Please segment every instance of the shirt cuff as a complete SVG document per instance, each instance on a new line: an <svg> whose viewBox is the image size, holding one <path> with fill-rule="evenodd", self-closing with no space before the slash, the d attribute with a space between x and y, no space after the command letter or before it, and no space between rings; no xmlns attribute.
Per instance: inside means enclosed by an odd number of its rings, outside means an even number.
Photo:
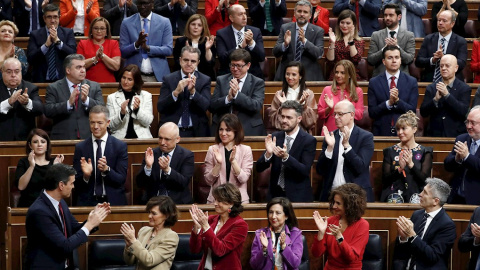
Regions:
<svg viewBox="0 0 480 270"><path fill-rule="evenodd" d="M359 6L360 5L363 7L366 1L367 0L360 0L359 2Z"/></svg>
<svg viewBox="0 0 480 270"><path fill-rule="evenodd" d="M385 103L388 110L390 110L394 107L392 105L391 107L388 103L388 99Z"/></svg>
<svg viewBox="0 0 480 270"><path fill-rule="evenodd" d="M480 244L475 244L475 239L478 237L474 237L473 244L473 246L480 246Z"/></svg>
<svg viewBox="0 0 480 270"><path fill-rule="evenodd" d="M33 108L33 103L31 99L29 99L28 103L25 105L24 106L25 109L30 112Z"/></svg>
<svg viewBox="0 0 480 270"><path fill-rule="evenodd" d="M9 110L13 108L10 104L9 105L8 99L6 99L0 103L0 112L3 114L7 114Z"/></svg>
<svg viewBox="0 0 480 270"><path fill-rule="evenodd" d="M267 162L271 160L270 159L273 157L273 153L271 157L270 155L270 158L267 158L266 153L264 155L265 162L266 160Z"/></svg>
<svg viewBox="0 0 480 270"><path fill-rule="evenodd" d="M46 45L44 43L40 48L43 54L44 54L45 56L48 51L48 47L44 46Z"/></svg>
<svg viewBox="0 0 480 270"><path fill-rule="evenodd" d="M178 100L178 96L177 98L173 93L172 91L172 97L175 102Z"/></svg>
<svg viewBox="0 0 480 270"><path fill-rule="evenodd" d="M261 7L265 7L264 6L266 2L263 2L263 4L260 0L259 3L261 6Z"/></svg>
<svg viewBox="0 0 480 270"><path fill-rule="evenodd" d="M332 159L333 153L333 152L334 151L330 152L327 150L325 150L325 155L328 159Z"/></svg>
<svg viewBox="0 0 480 270"><path fill-rule="evenodd" d="M163 171L164 174L168 176L168 174L169 176L171 172L171 168L170 166L168 171Z"/></svg>
<svg viewBox="0 0 480 270"><path fill-rule="evenodd" d="M226 96L225 99L225 104L229 104L232 102L228 100L228 96Z"/></svg>
<svg viewBox="0 0 480 270"><path fill-rule="evenodd" d="M246 46L251 50L253 50L256 44L256 43L253 39L253 44L251 45Z"/></svg>
<svg viewBox="0 0 480 270"><path fill-rule="evenodd" d="M289 156L288 154L287 158L283 159L282 158L282 162L286 162L288 160Z"/></svg>
<svg viewBox="0 0 480 270"><path fill-rule="evenodd" d="M86 103L81 103L85 106L86 106L87 109L89 105L89 98L87 95L87 98L85 102Z"/></svg>
<svg viewBox="0 0 480 270"><path fill-rule="evenodd" d="M352 148L352 146L349 146L345 151L344 149L344 154L348 153Z"/></svg>
<svg viewBox="0 0 480 270"><path fill-rule="evenodd" d="M56 45L59 50L60 48L60 51L63 47L63 41L59 41L61 42L57 45Z"/></svg>
<svg viewBox="0 0 480 270"><path fill-rule="evenodd" d="M150 176L152 171L152 168L148 169L146 165L144 167L144 171L147 176Z"/></svg>
<svg viewBox="0 0 480 270"><path fill-rule="evenodd" d="M401 244L409 242L408 241L408 237L407 240L403 241L399 235L398 237L399 241Z"/></svg>
<svg viewBox="0 0 480 270"><path fill-rule="evenodd" d="M88 237L90 233L88 229L86 227L82 227L81 230L83 230L85 233L87 237Z"/></svg>

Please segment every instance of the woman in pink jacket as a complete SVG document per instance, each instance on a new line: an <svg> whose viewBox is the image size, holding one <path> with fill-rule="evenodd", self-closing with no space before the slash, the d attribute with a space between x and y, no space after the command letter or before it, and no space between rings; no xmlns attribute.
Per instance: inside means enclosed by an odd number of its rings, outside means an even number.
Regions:
<svg viewBox="0 0 480 270"><path fill-rule="evenodd" d="M219 185L227 183L232 183L240 190L242 198L242 203L249 203L249 198L247 191L247 183L251 175L253 164L253 157L251 147L241 144L244 138L244 132L241 123L235 114L226 114L221 119L217 130L215 134L215 140L216 144L209 147L205 160L205 172L204 176L207 183L211 188L207 201L209 204L213 204L214 198L212 195L212 190Z"/></svg>

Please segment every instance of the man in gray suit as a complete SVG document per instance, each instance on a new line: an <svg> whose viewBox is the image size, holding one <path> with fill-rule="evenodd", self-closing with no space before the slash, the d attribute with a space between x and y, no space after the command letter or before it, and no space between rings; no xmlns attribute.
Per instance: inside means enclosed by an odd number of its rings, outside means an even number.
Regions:
<svg viewBox="0 0 480 270"><path fill-rule="evenodd" d="M217 127L220 123L219 121L224 114L233 113L237 115L242 124L246 136L265 136L266 133L261 114L263 106L265 86L264 80L252 75L248 73L251 63L251 56L249 52L244 49L236 49L230 55L230 68L231 74L222 75L217 77L215 89L210 104L210 110L213 115L212 120L212 135L217 131Z"/></svg>
<svg viewBox="0 0 480 270"><path fill-rule="evenodd" d="M385 47L389 45L398 46L402 61L400 69L404 73L409 74L408 65L413 62L415 54L415 38L413 33L399 27L399 22L402 18L401 9L397 4L387 4L384 9L384 21L387 27L383 29L374 32L371 37L370 45L367 60L370 65L374 66L373 77L386 72L385 71L385 67L382 61L383 59L382 52Z"/></svg>
<svg viewBox="0 0 480 270"><path fill-rule="evenodd" d="M282 57L281 63L278 67L275 77L275 81L282 81L284 75L285 67L290 61L301 61L306 70L306 81L324 81L322 68L317 61L323 56L324 50L324 30L320 27L308 23L312 14L312 6L310 2L305 0L301 0L296 3L294 13L296 21L282 25L278 39L273 51L274 57Z"/></svg>
<svg viewBox="0 0 480 270"><path fill-rule="evenodd" d="M138 12L138 10L134 0L104 0L104 6L103 4L102 14L109 22L111 26L111 36L120 36L120 28L124 18L126 18Z"/></svg>
<svg viewBox="0 0 480 270"><path fill-rule="evenodd" d="M89 123L89 110L96 105L104 105L101 89L98 83L85 79L86 71L84 55L72 54L65 58L64 65L66 77L55 82L47 86L45 101L45 115L53 120L53 125L51 135L51 139L56 140L65 140L86 139L91 135Z"/></svg>

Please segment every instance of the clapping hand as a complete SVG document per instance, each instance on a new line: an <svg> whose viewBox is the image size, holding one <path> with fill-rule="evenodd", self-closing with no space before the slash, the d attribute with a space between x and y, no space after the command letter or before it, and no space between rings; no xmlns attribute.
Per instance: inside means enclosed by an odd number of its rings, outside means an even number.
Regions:
<svg viewBox="0 0 480 270"><path fill-rule="evenodd" d="M334 44L336 41L336 36L332 28L330 26L329 29L329 34L328 32L329 38L330 46L334 46Z"/></svg>
<svg viewBox="0 0 480 270"><path fill-rule="evenodd" d="M245 48L246 46L246 45L251 46L253 43L253 33L249 28L246 32L245 30L244 37L244 41L243 41L244 43L242 44L242 48ZM245 47L244 45L245 44Z"/></svg>
<svg viewBox="0 0 480 270"><path fill-rule="evenodd" d="M31 150L28 156L28 159L30 167L35 167L36 163L35 159L35 155L34 150Z"/></svg>
<svg viewBox="0 0 480 270"><path fill-rule="evenodd" d="M348 148L350 146L349 141L350 135L350 131L348 127L346 126L343 127L343 133L342 131L343 137L342 144L344 148Z"/></svg>
<svg viewBox="0 0 480 270"><path fill-rule="evenodd" d="M231 162L229 163L233 163L234 159L235 161L236 150L236 146L234 145L232 149L232 151L230 155L229 161Z"/></svg>
<svg viewBox="0 0 480 270"><path fill-rule="evenodd" d="M319 241L323 239L324 235L326 232L328 224L326 216L325 218L321 217L321 216L318 211L314 211L313 213L313 217L316 225L319 231L317 237L317 238Z"/></svg>
<svg viewBox="0 0 480 270"><path fill-rule="evenodd" d="M190 210L189 209L193 222L194 220L194 228L196 232L197 230L201 228L205 231L209 229L208 218L208 211L204 213L197 205L193 204Z"/></svg>
<svg viewBox="0 0 480 270"><path fill-rule="evenodd" d="M279 238L281 249L282 250L284 250L286 247L286 236L285 231L282 231Z"/></svg>
<svg viewBox="0 0 480 270"><path fill-rule="evenodd" d="M121 113L122 115L126 115L128 111L127 112L127 107L130 100L128 99L124 101L121 104Z"/></svg>
<svg viewBox="0 0 480 270"><path fill-rule="evenodd" d="M153 151L151 147L148 147L146 151L145 152L145 161L147 169L151 169L154 161L154 156Z"/></svg>
<svg viewBox="0 0 480 270"><path fill-rule="evenodd" d="M333 132L329 132L329 131L326 125L323 127L324 139L327 144L327 151L332 152L335 144L335 138Z"/></svg>
<svg viewBox="0 0 480 270"><path fill-rule="evenodd" d="M287 100L284 92L283 91L279 91L275 94L280 103L282 104Z"/></svg>
<svg viewBox="0 0 480 270"><path fill-rule="evenodd" d="M309 96L309 92L305 91L301 94L303 95L300 97L299 103L303 105L308 98Z"/></svg>
<svg viewBox="0 0 480 270"><path fill-rule="evenodd" d="M291 41L291 31L289 30L287 30L284 35L284 47L288 47Z"/></svg>
<svg viewBox="0 0 480 270"><path fill-rule="evenodd" d="M62 154L58 154L60 155L57 155L54 161L54 164L61 163L63 163L64 159L64 155Z"/></svg>
<svg viewBox="0 0 480 270"><path fill-rule="evenodd" d="M217 145L214 145L212 148L215 159L217 164L222 164L223 160L223 155L221 154Z"/></svg>
<svg viewBox="0 0 480 270"><path fill-rule="evenodd" d="M270 134L266 136L265 141L266 154L267 158L270 158L272 156L274 149L276 146L276 137L273 137L273 139L271 134Z"/></svg>
<svg viewBox="0 0 480 270"><path fill-rule="evenodd" d="M18 99L16 99L20 102L19 103L23 105L27 105L29 101L28 88L25 88L25 89L22 94L22 89L16 91L20 91L20 95L18 95Z"/></svg>
<svg viewBox="0 0 480 270"><path fill-rule="evenodd" d="M209 38L207 35L205 45L206 51L210 50L211 49L213 45L215 40L215 36L211 35Z"/></svg>
<svg viewBox="0 0 480 270"><path fill-rule="evenodd" d="M89 13L92 7L94 2L91 0L89 0L88 5L87 3L86 14L88 14Z"/></svg>
<svg viewBox="0 0 480 270"><path fill-rule="evenodd" d="M133 225L131 224L123 223L121 226L120 231L123 235L125 239L126 246L129 247L136 240L135 235L135 229Z"/></svg>
<svg viewBox="0 0 480 270"><path fill-rule="evenodd" d="M265 250L268 246L268 239L264 231L261 231L260 236L260 240L263 247Z"/></svg>
<svg viewBox="0 0 480 270"><path fill-rule="evenodd" d="M132 107L134 111L138 109L140 105L140 98L138 96L134 96L136 97L133 97L133 100Z"/></svg>
<svg viewBox="0 0 480 270"><path fill-rule="evenodd" d="M465 142L457 141L454 146L454 152L456 153L455 158L456 161L459 162L463 161L467 156L469 154L469 150L468 145L466 141Z"/></svg>
<svg viewBox="0 0 480 270"><path fill-rule="evenodd" d="M82 84L81 87L81 97L82 103L85 103L87 99L88 98L90 85L86 84Z"/></svg>
<svg viewBox="0 0 480 270"><path fill-rule="evenodd" d="M93 166L90 158L89 157L87 162L85 158L86 157L81 157L80 162L82 173L83 171L84 178L89 178L91 175L93 170Z"/></svg>
<svg viewBox="0 0 480 270"><path fill-rule="evenodd" d="M324 97L323 95L326 105L331 109L333 109L334 104L333 99L333 97L331 97L326 94L324 94Z"/></svg>
<svg viewBox="0 0 480 270"><path fill-rule="evenodd" d="M328 224L329 232L327 232L328 235L332 235L333 236L337 239L339 239L343 237L342 234L342 226L340 223L338 226L334 224Z"/></svg>

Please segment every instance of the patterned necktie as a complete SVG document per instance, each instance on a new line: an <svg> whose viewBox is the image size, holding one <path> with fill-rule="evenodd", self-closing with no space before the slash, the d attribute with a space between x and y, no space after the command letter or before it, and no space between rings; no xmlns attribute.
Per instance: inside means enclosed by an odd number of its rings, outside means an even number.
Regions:
<svg viewBox="0 0 480 270"><path fill-rule="evenodd" d="M394 39L396 32L396 31L391 31L389 32L392 39L393 37Z"/></svg>
<svg viewBox="0 0 480 270"><path fill-rule="evenodd" d="M396 84L395 81L396 77L395 76L391 76L391 78L390 89L395 88L396 88Z"/></svg>
<svg viewBox="0 0 480 270"><path fill-rule="evenodd" d="M273 27L271 19L270 8L270 0L265 0L265 4L264 6L266 22L267 29L270 33L271 32L273 31Z"/></svg>
<svg viewBox="0 0 480 270"><path fill-rule="evenodd" d="M438 83L442 78L441 79L440 66L440 60L441 59L437 60L435 67L435 71L434 75L433 80L434 83ZM445 43L446 39L442 37L440 41L443 53L445 54L446 50L445 49Z"/></svg>
<svg viewBox="0 0 480 270"><path fill-rule="evenodd" d="M100 170L98 168L98 161L102 156L102 149L101 144L102 140L100 139L96 139L95 141L97 144L96 159L95 168L96 172L95 191L95 195L100 196L104 195L103 194L103 191L102 178Z"/></svg>
<svg viewBox="0 0 480 270"><path fill-rule="evenodd" d="M56 54L55 49L56 51L56 45L52 44L48 49L47 54L46 52L47 63L48 61L47 74L48 80L52 81L57 79L56 59Z"/></svg>
<svg viewBox="0 0 480 270"><path fill-rule="evenodd" d="M427 220L429 216L430 215L425 212L423 216L422 220L418 228L418 230L416 230L417 236L418 237L423 238L424 231ZM412 255L412 257L410 261L410 265L409 270L414 270L415 268L416 260L416 256L414 255Z"/></svg>
<svg viewBox="0 0 480 270"><path fill-rule="evenodd" d="M148 19L146 18L143 19L144 23L143 28L145 34L148 34L149 25L148 24ZM147 59L148 57L148 52L146 50L142 49L141 48L142 53L141 51L142 57L143 59Z"/></svg>
<svg viewBox="0 0 480 270"><path fill-rule="evenodd" d="M190 95L187 85L184 89L182 103L182 107L183 109L181 119L181 126L184 128L188 128L189 126L190 113L189 112L189 103ZM188 78L188 76L185 76L184 79Z"/></svg>
<svg viewBox="0 0 480 270"><path fill-rule="evenodd" d="M237 34L238 37L237 38L238 49L239 47L240 49L243 42L243 33L240 31L238 31Z"/></svg>
<svg viewBox="0 0 480 270"><path fill-rule="evenodd" d="M477 141L473 141L473 139L470 147L470 153L471 155L475 155L478 148L478 146L476 142Z"/></svg>
<svg viewBox="0 0 480 270"><path fill-rule="evenodd" d="M279 177L278 184L284 191L285 189L285 185L284 172L284 168L285 170L283 163L282 164L281 171ZM287 152L288 154L291 148L291 144L290 144L293 139L292 137L288 136L286 136L286 142Z"/></svg>
<svg viewBox="0 0 480 270"><path fill-rule="evenodd" d="M295 52L295 56L294 61L301 61L301 58L303 51L304 44L301 41L300 37L298 36L297 38ZM299 31L299 30L300 29L296 30Z"/></svg>
<svg viewBox="0 0 480 270"><path fill-rule="evenodd" d="M68 238L67 230L66 226L65 217L62 205L61 206L61 201L59 204L59 210L62 221L63 227L63 231L65 238ZM66 262L66 266L69 266L69 261L67 258Z"/></svg>

